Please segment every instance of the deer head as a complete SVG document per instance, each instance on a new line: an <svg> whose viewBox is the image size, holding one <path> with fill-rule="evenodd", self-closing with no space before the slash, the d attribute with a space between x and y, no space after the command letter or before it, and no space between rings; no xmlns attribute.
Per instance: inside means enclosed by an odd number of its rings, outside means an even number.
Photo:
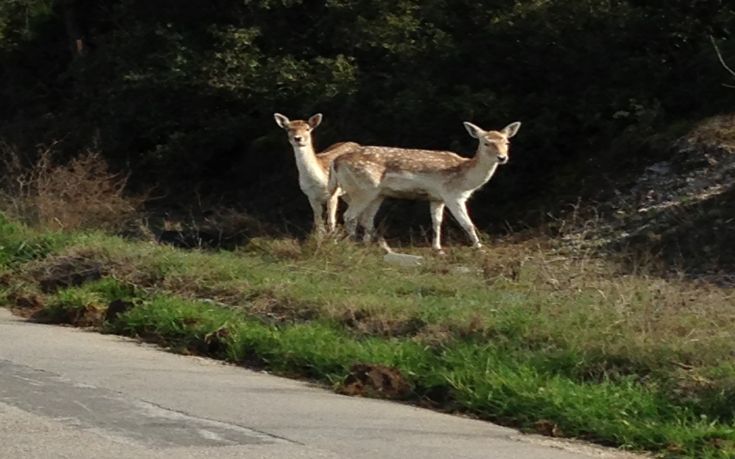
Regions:
<svg viewBox="0 0 735 459"><path fill-rule="evenodd" d="M298 120L291 121L285 116L279 113L274 113L274 117L276 124L286 131L288 135L289 141L295 148L302 148L311 145L311 132L322 122L322 114L320 113L314 115L309 118L308 121Z"/></svg>
<svg viewBox="0 0 735 459"><path fill-rule="evenodd" d="M469 122L463 123L470 136L479 140L478 150L478 154L483 155L489 158L494 158L501 164L507 163L509 159L509 139L516 135L521 125L521 122L514 122L508 125L500 131L486 131Z"/></svg>

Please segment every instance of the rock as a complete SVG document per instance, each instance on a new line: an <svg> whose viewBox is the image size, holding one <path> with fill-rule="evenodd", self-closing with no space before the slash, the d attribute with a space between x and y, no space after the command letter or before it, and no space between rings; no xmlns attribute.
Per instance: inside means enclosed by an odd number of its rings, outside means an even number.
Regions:
<svg viewBox="0 0 735 459"><path fill-rule="evenodd" d="M455 266L450 269L451 274L470 274L474 273L478 271L477 269L473 269L469 267L465 266Z"/></svg>
<svg viewBox="0 0 735 459"><path fill-rule="evenodd" d="M424 257L414 255L392 252L384 254L384 261L389 264L397 266L406 267L413 267L422 266Z"/></svg>

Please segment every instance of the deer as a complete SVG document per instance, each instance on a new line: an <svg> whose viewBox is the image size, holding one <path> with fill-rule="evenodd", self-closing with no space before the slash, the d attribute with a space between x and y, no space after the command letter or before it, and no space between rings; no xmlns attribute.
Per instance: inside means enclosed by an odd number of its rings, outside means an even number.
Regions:
<svg viewBox="0 0 735 459"><path fill-rule="evenodd" d="M350 196L349 206L344 215L345 227L349 235L354 238L356 234L358 221L364 229L364 241L369 242L374 237L374 219L385 197L429 201L433 232L432 247L438 254L443 254L441 243L441 227L446 206L467 234L474 248L482 247L476 228L468 213L466 203L473 193L482 187L492 178L498 166L509 162L509 139L516 135L521 125L520 121L511 123L499 131L494 130L486 131L469 122L463 122L464 126L470 136L479 141L474 157L467 158L448 151L441 151L374 146L363 146L334 160L331 167L329 189L339 188Z"/></svg>
<svg viewBox="0 0 735 459"><path fill-rule="evenodd" d="M314 228L317 233L324 233L324 222L323 213L326 206L327 218L327 231L334 232L336 225L336 215L339 197L344 194L338 186L329 192L328 187L329 172L332 161L336 158L359 147L359 144L352 142L343 142L334 144L321 153L315 153L312 137L312 131L320 125L322 120L322 114L318 113L305 120L292 120L279 113L273 113L276 124L287 132L289 142L293 148L299 175L299 184L302 191L307 197L313 212Z"/></svg>

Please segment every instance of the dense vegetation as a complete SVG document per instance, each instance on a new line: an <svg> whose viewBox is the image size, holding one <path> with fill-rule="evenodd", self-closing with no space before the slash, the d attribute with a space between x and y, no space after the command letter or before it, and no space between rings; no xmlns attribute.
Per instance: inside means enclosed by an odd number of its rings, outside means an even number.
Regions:
<svg viewBox="0 0 735 459"><path fill-rule="evenodd" d="M523 0L519 1L413 0L195 0L183 2L176 0L4 0L0 5L0 140L29 157L38 145L60 140L57 148L70 155L86 149L98 150L117 168L133 169L132 183L142 186L158 185L158 190L200 190L203 195L239 197L241 205L251 210L269 208L288 209L298 192L289 147L270 117L275 110L296 118L320 111L326 115L318 136L321 147L340 140L471 151L474 146L461 127L463 119L491 128L518 119L525 125L514 147L514 159L474 207L479 219L493 211L480 203L500 203L552 193L555 201L564 201L564 191L577 192L589 176L597 189L607 174L614 176L622 170L610 167L612 157L626 159L625 167L652 153L651 139L681 123L733 108L735 91L720 85L730 77L719 65L708 36L716 37L725 57L735 58L732 36L735 7L726 0ZM256 190L259 197L242 200L242 194ZM308 206L292 206L308 215ZM168 195L189 198L191 193Z"/></svg>

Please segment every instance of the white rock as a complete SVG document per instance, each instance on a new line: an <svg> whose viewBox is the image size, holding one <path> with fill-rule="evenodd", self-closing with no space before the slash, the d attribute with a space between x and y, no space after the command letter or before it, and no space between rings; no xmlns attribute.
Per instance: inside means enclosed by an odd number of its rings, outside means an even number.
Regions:
<svg viewBox="0 0 735 459"><path fill-rule="evenodd" d="M422 265L424 258L421 256L392 252L384 254L384 261L389 264L398 266L407 267L414 267Z"/></svg>

